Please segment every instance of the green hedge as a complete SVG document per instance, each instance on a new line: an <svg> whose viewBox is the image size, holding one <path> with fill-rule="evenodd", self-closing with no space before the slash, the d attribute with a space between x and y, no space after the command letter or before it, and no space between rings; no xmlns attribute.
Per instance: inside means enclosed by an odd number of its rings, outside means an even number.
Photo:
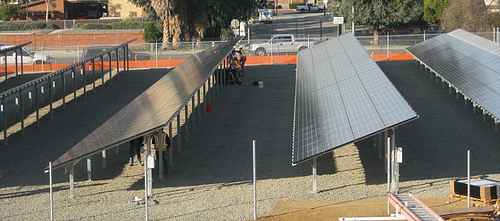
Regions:
<svg viewBox="0 0 500 221"><path fill-rule="evenodd" d="M75 28L80 29L144 29L145 27L148 23L135 21L122 21L124 22L107 23L101 24L103 23L80 23L75 26Z"/></svg>
<svg viewBox="0 0 500 221"><path fill-rule="evenodd" d="M85 29L89 30L98 29L112 29L112 26L110 24L106 24L90 23L79 23L73 28L80 29Z"/></svg>
<svg viewBox="0 0 500 221"><path fill-rule="evenodd" d="M51 23L45 22L36 22L20 23L10 22L0 26L0 31L19 31L32 30L49 29L54 30L52 29L57 29L59 28L55 25Z"/></svg>
<svg viewBox="0 0 500 221"><path fill-rule="evenodd" d="M304 3L291 3L290 5L289 3L289 8L292 9L296 9L298 5L304 5Z"/></svg>
<svg viewBox="0 0 500 221"><path fill-rule="evenodd" d="M164 24L160 21L158 22L152 22L148 23L144 29L143 34L143 38L146 43L151 43L162 42L162 36L163 38L162 32L163 28L162 24Z"/></svg>

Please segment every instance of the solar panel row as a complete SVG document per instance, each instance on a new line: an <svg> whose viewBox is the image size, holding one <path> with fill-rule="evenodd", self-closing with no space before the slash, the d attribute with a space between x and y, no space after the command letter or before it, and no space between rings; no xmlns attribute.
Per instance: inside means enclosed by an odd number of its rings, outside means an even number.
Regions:
<svg viewBox="0 0 500 221"><path fill-rule="evenodd" d="M378 66L352 34L345 34L339 37L320 44L310 49L301 51L298 56L296 87L294 129L294 139L292 151L292 163L297 164L341 146L364 138L418 117L417 115L395 88Z"/></svg>
<svg viewBox="0 0 500 221"><path fill-rule="evenodd" d="M462 30L456 30L447 34L443 34L439 36L408 48L407 49L415 58L426 65L446 82L470 99L486 112L491 114L494 118L498 120L500 116L500 45L488 40Z"/></svg>
<svg viewBox="0 0 500 221"><path fill-rule="evenodd" d="M225 43L191 56L180 65L158 81L107 121L51 164L54 169L70 162L87 157L106 149L128 141L136 137L151 133L173 121L176 116L182 111L184 107L195 94L203 85L213 72L229 54L239 39L235 39Z"/></svg>

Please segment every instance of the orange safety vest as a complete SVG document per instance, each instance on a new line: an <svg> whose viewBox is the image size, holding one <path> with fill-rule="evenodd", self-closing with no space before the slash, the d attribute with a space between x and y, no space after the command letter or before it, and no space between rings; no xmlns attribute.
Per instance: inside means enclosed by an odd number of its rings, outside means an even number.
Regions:
<svg viewBox="0 0 500 221"><path fill-rule="evenodd" d="M166 147L168 147L167 138L167 134L165 133L163 133L163 144L162 142L163 151L166 151ZM159 146L158 134L155 133L154 135L154 139L155 141L154 146L157 147Z"/></svg>
<svg viewBox="0 0 500 221"><path fill-rule="evenodd" d="M246 59L247 57L247 53L242 49L240 50L242 59Z"/></svg>
<svg viewBox="0 0 500 221"><path fill-rule="evenodd" d="M235 65L236 63L235 68L237 70L242 70L242 67L240 61L241 60L235 59Z"/></svg>

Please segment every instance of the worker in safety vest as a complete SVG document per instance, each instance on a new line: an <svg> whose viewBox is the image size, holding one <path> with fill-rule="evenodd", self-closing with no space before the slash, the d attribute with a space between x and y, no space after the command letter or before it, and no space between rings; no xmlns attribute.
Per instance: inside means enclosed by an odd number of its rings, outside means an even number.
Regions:
<svg viewBox="0 0 500 221"><path fill-rule="evenodd" d="M167 153L167 148L170 147L171 142L169 137L167 133L163 132L163 140L161 146L162 153L163 159L164 174L168 173L169 169ZM158 139L158 135L159 133L158 132L154 134L153 141L152 141L154 145L156 150L159 151L160 149L159 147L160 143ZM159 158L157 157L158 162L159 162Z"/></svg>
<svg viewBox="0 0 500 221"><path fill-rule="evenodd" d="M239 47L240 61L242 67L242 71L241 73L244 78L244 73L243 73L245 65L247 58L247 53L244 51L243 46L244 45L240 45Z"/></svg>
<svg viewBox="0 0 500 221"><path fill-rule="evenodd" d="M239 77L241 72L242 68L240 61L238 58L238 54L233 51L232 55L230 58L230 66L231 72L232 70L234 74L233 75L236 84L241 85L241 82Z"/></svg>

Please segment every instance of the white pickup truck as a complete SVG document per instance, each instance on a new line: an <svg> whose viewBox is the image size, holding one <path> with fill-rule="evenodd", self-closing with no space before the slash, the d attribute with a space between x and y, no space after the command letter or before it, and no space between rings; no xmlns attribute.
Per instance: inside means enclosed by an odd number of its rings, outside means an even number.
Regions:
<svg viewBox="0 0 500 221"><path fill-rule="evenodd" d="M295 53L299 51L310 47L317 44L311 40L311 41L307 40L303 41L296 41L296 40L293 34L277 34L272 36L270 40L264 43L255 44L251 44L249 49L250 53L254 53L255 55L262 56L272 52L275 53Z"/></svg>
<svg viewBox="0 0 500 221"><path fill-rule="evenodd" d="M324 9L323 6L319 6L313 3L307 3L304 5L298 5L296 9L296 11L300 11L301 13L308 12L323 12Z"/></svg>
<svg viewBox="0 0 500 221"><path fill-rule="evenodd" d="M17 60L18 64L20 64L22 59L22 64L34 64L51 63L52 58L51 58L49 54L41 52L33 52L22 46L21 50L17 50L9 51L5 53L0 53L0 65L1 65L5 64L5 59L6 57L7 64L15 64L16 62L16 54L17 56ZM0 49L7 49L13 47L15 47L7 44L0 44Z"/></svg>

